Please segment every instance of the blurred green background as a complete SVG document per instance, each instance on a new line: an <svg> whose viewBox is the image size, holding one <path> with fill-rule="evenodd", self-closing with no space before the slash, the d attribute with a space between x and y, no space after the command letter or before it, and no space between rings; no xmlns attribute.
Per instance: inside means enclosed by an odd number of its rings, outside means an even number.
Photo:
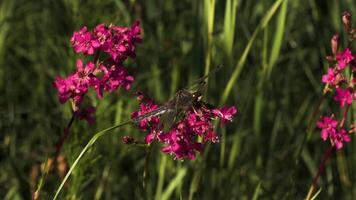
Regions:
<svg viewBox="0 0 356 200"><path fill-rule="evenodd" d="M159 152L159 145L155 145L148 161L147 189L142 188L146 149L124 145L121 141L121 136L128 135L143 139L145 135L132 127L117 129L100 139L78 165L60 195L60 199L301 199L305 197L324 151L328 148L329 144L321 140L318 130L314 130L315 121L321 114L336 110L330 98L321 108L321 112L312 118L312 113L322 95L321 76L327 68L325 57L330 51L330 38L336 32L342 33L341 13L346 9L356 16L356 4L354 0L335 1L261 0L204 0L200 1L182 0L178 1L130 0L125 1L113 0L1 0L0 6L0 199L30 199L38 184L41 174L41 166L53 153L57 140L71 117L70 106L59 104L52 82L57 75L65 76L74 70L78 55L74 54L69 42L72 33L84 25L91 28L102 22L129 26L136 20L141 20L144 42L137 47L137 59L126 63L128 70L136 79L132 88L144 91L159 102L167 101L178 89L187 85L217 65L224 67L210 78L205 99L214 105L236 105L240 111L232 124L218 130L221 135L220 143L208 146L196 161L174 161L172 157ZM85 121L75 121L71 133L62 152L69 166L95 132L127 120L132 112L136 110L138 102L125 90L104 96L102 101L93 103L97 106L97 123L90 127ZM341 151L333 155L318 183L321 190L319 199L353 199L356 195L356 142L352 141ZM57 172L54 166L40 192L40 199L52 199L64 175ZM356 118L356 113L354 108L350 114L350 119ZM312 125L310 130L306 131L310 120ZM344 45L346 35L341 35Z"/></svg>

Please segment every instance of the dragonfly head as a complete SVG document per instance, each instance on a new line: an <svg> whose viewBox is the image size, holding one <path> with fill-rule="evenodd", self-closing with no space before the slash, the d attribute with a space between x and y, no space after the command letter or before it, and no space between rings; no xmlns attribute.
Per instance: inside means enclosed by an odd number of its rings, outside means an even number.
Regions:
<svg viewBox="0 0 356 200"><path fill-rule="evenodd" d="M194 92L192 95L193 98L195 102L197 102L201 101L202 97L202 96L201 92Z"/></svg>

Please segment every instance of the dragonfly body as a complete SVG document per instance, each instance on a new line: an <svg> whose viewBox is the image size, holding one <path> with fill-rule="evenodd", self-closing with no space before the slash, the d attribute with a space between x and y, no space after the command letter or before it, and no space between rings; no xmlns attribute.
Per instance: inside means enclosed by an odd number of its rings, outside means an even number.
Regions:
<svg viewBox="0 0 356 200"><path fill-rule="evenodd" d="M193 92L186 88L178 91L173 98L159 107L155 110L136 117L132 119L134 123L138 123L143 120L151 117L158 116L165 114L175 117L178 114L186 111L197 106L206 106L211 107L211 105L201 101L202 95L202 91L205 83L204 79L205 79L212 74L216 72L221 68L219 66L207 75L204 76L198 79L193 85L198 86L195 92ZM167 118L170 119L170 117Z"/></svg>
<svg viewBox="0 0 356 200"><path fill-rule="evenodd" d="M137 123L143 120L151 117L158 116L168 113L172 113L174 114L179 112L180 111L185 111L193 107L200 101L201 97L201 96L200 92L191 92L187 90L181 90L176 93L175 97L162 105L155 110L139 116L133 119L134 122Z"/></svg>

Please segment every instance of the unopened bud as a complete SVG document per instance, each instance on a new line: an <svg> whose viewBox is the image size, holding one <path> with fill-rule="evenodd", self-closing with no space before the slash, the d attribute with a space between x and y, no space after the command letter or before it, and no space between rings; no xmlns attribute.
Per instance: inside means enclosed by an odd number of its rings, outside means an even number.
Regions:
<svg viewBox="0 0 356 200"><path fill-rule="evenodd" d="M339 36L336 34L332 37L331 42L331 47L333 55L336 55L339 47Z"/></svg>
<svg viewBox="0 0 356 200"><path fill-rule="evenodd" d="M65 156L61 155L60 154L57 158L57 171L60 177L62 178L66 175L68 167L68 166Z"/></svg>
<svg viewBox="0 0 356 200"><path fill-rule="evenodd" d="M351 28L351 22L350 24L351 18L351 14L347 11L345 11L342 15L342 20L344 27L347 33L348 32L349 32Z"/></svg>
<svg viewBox="0 0 356 200"><path fill-rule="evenodd" d="M141 91L136 91L138 92L134 92L136 93L134 94L137 98L138 101L142 101L144 98L145 97L143 92Z"/></svg>
<svg viewBox="0 0 356 200"><path fill-rule="evenodd" d="M338 88L341 84L341 83L346 81L346 79L343 74L339 73L337 73L335 77L335 84L336 86L334 87Z"/></svg>
<svg viewBox="0 0 356 200"><path fill-rule="evenodd" d="M352 35L351 38L352 36L352 40L356 40L356 29L354 28L350 31L350 35Z"/></svg>
<svg viewBox="0 0 356 200"><path fill-rule="evenodd" d="M349 133L356 133L356 122L354 122L354 123L350 125Z"/></svg>
<svg viewBox="0 0 356 200"><path fill-rule="evenodd" d="M123 136L122 138L122 142L125 144L131 144L135 142L133 141L135 141L133 137L129 136Z"/></svg>
<svg viewBox="0 0 356 200"><path fill-rule="evenodd" d="M334 57L332 56L326 56L326 60L330 63L332 63L334 61Z"/></svg>

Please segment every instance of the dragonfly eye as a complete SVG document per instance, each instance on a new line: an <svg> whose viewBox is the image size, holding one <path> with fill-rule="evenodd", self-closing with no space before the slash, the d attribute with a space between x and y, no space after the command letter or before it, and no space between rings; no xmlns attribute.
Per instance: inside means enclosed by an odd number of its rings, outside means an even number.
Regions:
<svg viewBox="0 0 356 200"><path fill-rule="evenodd" d="M191 96L194 96L192 97L198 101L200 101L202 97L202 94L200 92L196 92Z"/></svg>
<svg viewBox="0 0 356 200"><path fill-rule="evenodd" d="M199 97L198 95L197 101L201 101L202 98L201 94Z"/></svg>

